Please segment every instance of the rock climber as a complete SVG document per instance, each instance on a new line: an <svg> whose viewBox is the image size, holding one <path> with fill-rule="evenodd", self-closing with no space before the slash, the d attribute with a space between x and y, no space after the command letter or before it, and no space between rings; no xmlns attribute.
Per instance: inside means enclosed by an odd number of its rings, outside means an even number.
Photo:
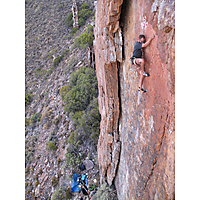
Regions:
<svg viewBox="0 0 200 200"><path fill-rule="evenodd" d="M144 93L147 91L142 88L144 77L144 76L149 77L150 75L150 74L145 72L144 69L145 62L144 57L144 48L148 46L150 43L155 37L154 33L152 36L152 37L149 38L147 42L146 43L146 39L144 35L139 35L138 41L135 43L133 52L133 56L131 58L132 64L136 66L140 74L140 82L138 91L140 91Z"/></svg>

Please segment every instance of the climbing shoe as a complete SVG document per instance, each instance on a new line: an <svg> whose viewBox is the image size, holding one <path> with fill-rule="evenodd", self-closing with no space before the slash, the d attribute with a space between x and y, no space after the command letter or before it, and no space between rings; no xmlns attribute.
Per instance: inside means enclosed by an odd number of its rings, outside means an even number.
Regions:
<svg viewBox="0 0 200 200"><path fill-rule="evenodd" d="M151 75L148 73L144 72L143 74L144 76L149 77Z"/></svg>
<svg viewBox="0 0 200 200"><path fill-rule="evenodd" d="M144 90L144 89L139 87L138 90L139 91L143 92L144 93L148 92L146 91L148 90Z"/></svg>

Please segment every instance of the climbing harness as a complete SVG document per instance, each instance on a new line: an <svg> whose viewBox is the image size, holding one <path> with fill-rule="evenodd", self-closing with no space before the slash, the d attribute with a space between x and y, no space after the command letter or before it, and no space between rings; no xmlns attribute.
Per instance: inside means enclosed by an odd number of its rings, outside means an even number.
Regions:
<svg viewBox="0 0 200 200"><path fill-rule="evenodd" d="M142 67L136 63L136 59L138 58L132 56L130 59L133 65L135 65L137 69L140 69Z"/></svg>

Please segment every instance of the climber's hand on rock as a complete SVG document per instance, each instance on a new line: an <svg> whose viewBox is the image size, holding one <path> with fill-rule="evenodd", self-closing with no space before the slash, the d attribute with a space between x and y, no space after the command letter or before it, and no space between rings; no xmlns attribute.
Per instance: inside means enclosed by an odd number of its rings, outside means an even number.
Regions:
<svg viewBox="0 0 200 200"><path fill-rule="evenodd" d="M156 38L155 37L154 33L151 38L152 39Z"/></svg>
<svg viewBox="0 0 200 200"><path fill-rule="evenodd" d="M150 44L151 40L155 38L155 37L154 33L148 40L148 41L142 44L142 48L144 48L148 46Z"/></svg>

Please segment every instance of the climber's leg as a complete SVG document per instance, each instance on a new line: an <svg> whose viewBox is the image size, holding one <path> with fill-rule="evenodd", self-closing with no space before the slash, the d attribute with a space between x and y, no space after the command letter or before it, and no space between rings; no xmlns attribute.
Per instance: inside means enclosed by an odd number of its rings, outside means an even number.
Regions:
<svg viewBox="0 0 200 200"><path fill-rule="evenodd" d="M142 70L140 70L140 82L139 87L142 88L144 88L142 86L143 84L144 76L142 72Z"/></svg>
<svg viewBox="0 0 200 200"><path fill-rule="evenodd" d="M137 68L140 74L140 82L139 86L142 90L142 88L144 77L143 72L144 74L144 59L142 58L139 58L135 59L135 65L136 63L138 67L139 64L139 67Z"/></svg>
<svg viewBox="0 0 200 200"><path fill-rule="evenodd" d="M144 76L148 76L150 75L145 72L144 71L144 59L142 58L136 58L138 59L133 59L132 62L133 65L135 65L140 74L140 80L139 87L138 91L146 92L147 91L142 88L142 87L144 79Z"/></svg>
<svg viewBox="0 0 200 200"><path fill-rule="evenodd" d="M140 70L140 82L138 90L139 91L144 93L148 91L144 89L143 89L142 85L143 87L143 84L144 76L142 72L142 70Z"/></svg>
<svg viewBox="0 0 200 200"><path fill-rule="evenodd" d="M137 64L141 66L142 74L144 73L144 59L142 58L138 58L135 60Z"/></svg>
<svg viewBox="0 0 200 200"><path fill-rule="evenodd" d="M150 74L145 72L144 69L144 59L142 58L138 58L134 61L137 61L135 62L141 66L142 74L147 77L151 76L150 75Z"/></svg>

